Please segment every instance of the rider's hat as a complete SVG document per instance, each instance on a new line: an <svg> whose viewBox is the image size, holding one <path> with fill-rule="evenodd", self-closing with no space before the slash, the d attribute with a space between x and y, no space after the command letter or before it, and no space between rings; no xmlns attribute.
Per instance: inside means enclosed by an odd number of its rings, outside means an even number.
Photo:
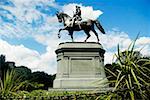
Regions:
<svg viewBox="0 0 150 100"><path fill-rule="evenodd" d="M81 7L76 5L76 8L80 8Z"/></svg>

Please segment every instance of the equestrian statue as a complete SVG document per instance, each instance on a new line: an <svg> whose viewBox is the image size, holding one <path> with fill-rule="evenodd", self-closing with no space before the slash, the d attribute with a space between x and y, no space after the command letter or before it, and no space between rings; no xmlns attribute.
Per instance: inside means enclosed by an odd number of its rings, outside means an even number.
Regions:
<svg viewBox="0 0 150 100"><path fill-rule="evenodd" d="M67 30L68 31L70 36L71 36L72 42L74 41L73 38L73 32L75 31L79 31L83 30L86 34L87 36L84 42L86 42L89 37L91 36L89 32L91 31L95 34L97 38L97 42L99 42L99 40L98 33L95 31L94 26L95 24L97 27L101 32L101 33L105 34L105 32L99 21L97 20L98 19L94 20L89 19L85 21L82 21L81 14L81 10L79 6L76 6L76 13L72 16L74 17L71 17L65 13L61 12L57 12L56 15L58 19L59 22L64 24L64 28L59 29L58 37L60 38L60 31L65 30Z"/></svg>

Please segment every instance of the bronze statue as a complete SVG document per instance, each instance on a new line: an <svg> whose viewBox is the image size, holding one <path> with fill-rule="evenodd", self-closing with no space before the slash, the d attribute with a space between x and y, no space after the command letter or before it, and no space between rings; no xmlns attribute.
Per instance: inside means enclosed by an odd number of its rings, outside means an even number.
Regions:
<svg viewBox="0 0 150 100"><path fill-rule="evenodd" d="M60 31L65 30L67 30L68 31L70 36L71 36L72 42L73 40L73 32L76 31L80 31L82 30L86 33L87 37L85 40L85 43L90 36L91 36L89 32L91 31L95 34L97 38L97 42L99 42L99 38L97 33L94 28L94 23L100 31L104 34L105 34L105 32L103 28L98 20L93 20L89 19L86 21L80 21L82 20L81 15L81 11L79 6L76 6L76 12L73 17L73 18L66 14L62 12L57 12L56 14L59 22L64 24L64 28L60 29L59 30L58 36L60 39Z"/></svg>

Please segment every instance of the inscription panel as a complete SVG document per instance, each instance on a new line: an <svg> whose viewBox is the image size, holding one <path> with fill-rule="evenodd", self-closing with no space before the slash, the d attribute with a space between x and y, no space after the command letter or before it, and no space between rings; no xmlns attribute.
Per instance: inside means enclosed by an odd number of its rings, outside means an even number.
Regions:
<svg viewBox="0 0 150 100"><path fill-rule="evenodd" d="M81 58L75 57L77 58L71 58L70 63L71 64L70 69L70 74L80 74L78 75L87 74L92 74L90 73L94 72L93 59L91 58L83 57L79 57Z"/></svg>

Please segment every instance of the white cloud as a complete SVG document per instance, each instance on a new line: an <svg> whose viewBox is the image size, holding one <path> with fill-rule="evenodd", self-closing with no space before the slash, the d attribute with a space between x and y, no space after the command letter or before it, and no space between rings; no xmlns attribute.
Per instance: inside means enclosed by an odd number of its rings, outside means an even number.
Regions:
<svg viewBox="0 0 150 100"><path fill-rule="evenodd" d="M138 39L136 43L138 45L150 44L150 37L142 37Z"/></svg>
<svg viewBox="0 0 150 100"><path fill-rule="evenodd" d="M150 58L150 44L146 44L148 45L145 45L143 49L142 48L141 53L145 56L149 56Z"/></svg>
<svg viewBox="0 0 150 100"><path fill-rule="evenodd" d="M0 54L2 54L6 55L6 60L11 61L15 61L16 65L18 66L23 65L28 67L33 71L42 71L53 74L54 73L56 73L56 64L55 59L56 59L54 54L48 51L45 53L40 55L37 51L24 47L26 46L20 45L12 45L3 40L0 39Z"/></svg>
<svg viewBox="0 0 150 100"><path fill-rule="evenodd" d="M13 22L14 23L9 23L5 22L0 19L1 24L0 25L0 36L4 36L10 38L8 37L17 38L23 38L29 36L31 36L35 34L40 34L46 31L47 31L46 28L50 30L52 23L56 22L56 17L52 16L47 16L43 13L36 9L36 6L40 5L40 4L51 7L55 8L59 8L59 7L55 2L55 0L10 0L13 2L14 6L14 7L7 6L3 5L1 5L3 9L10 12L9 14L5 13L3 13L3 16L6 16L7 14L7 18L11 19ZM37 25L38 21L41 21L41 25L42 26L38 27L34 25L35 26L31 26L33 25L33 20L35 25L36 23ZM10 18L13 16L15 16L15 19ZM41 28L46 27L43 29ZM41 30L43 31L38 31Z"/></svg>
<svg viewBox="0 0 150 100"><path fill-rule="evenodd" d="M46 5L55 7L56 4L55 4L54 0L11 0L14 4L15 7L13 7L3 6L3 8L9 11L15 16L16 16L18 20L23 21L31 22L33 19L37 19L38 17L42 15L42 13L40 13L37 9L36 11L36 6L39 4L44 4Z"/></svg>
<svg viewBox="0 0 150 100"><path fill-rule="evenodd" d="M113 61L114 63L114 56L115 52L112 52L106 51L104 55L104 64L112 64Z"/></svg>
<svg viewBox="0 0 150 100"><path fill-rule="evenodd" d="M102 13L103 15L103 12L99 10L94 10L92 6L84 6L81 4L69 3L71 4L65 5L63 6L62 9L64 12L68 14L72 17L73 15L74 12L75 14L75 6L77 5L81 7L81 14L82 12L81 17L84 19L82 20L89 19L93 19L93 20L98 18Z"/></svg>
<svg viewBox="0 0 150 100"><path fill-rule="evenodd" d="M145 56L150 56L150 37L140 37L139 40L138 38L136 42L137 50L141 50L141 53Z"/></svg>

